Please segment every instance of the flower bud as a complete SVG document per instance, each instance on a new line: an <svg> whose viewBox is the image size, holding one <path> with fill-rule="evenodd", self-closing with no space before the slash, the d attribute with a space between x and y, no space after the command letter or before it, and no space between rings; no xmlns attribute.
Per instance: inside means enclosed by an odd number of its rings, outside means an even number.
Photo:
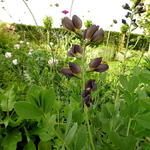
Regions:
<svg viewBox="0 0 150 150"><path fill-rule="evenodd" d="M79 66L74 63L69 63L69 67L73 74L73 75L78 76L80 74L81 70Z"/></svg>
<svg viewBox="0 0 150 150"><path fill-rule="evenodd" d="M82 54L83 51L81 46L79 45L73 45L69 51L68 54L68 56L73 57L79 57L80 58Z"/></svg>
<svg viewBox="0 0 150 150"><path fill-rule="evenodd" d="M80 18L78 16L74 15L73 14L72 21L72 22L76 29L80 29L82 26L82 22Z"/></svg>
<svg viewBox="0 0 150 150"><path fill-rule="evenodd" d="M131 10L130 6L126 3L127 4L122 5L123 9Z"/></svg>
<svg viewBox="0 0 150 150"><path fill-rule="evenodd" d="M74 32L75 30L74 24L72 22L68 17L64 17L62 20L62 23L63 27L64 27L69 30Z"/></svg>
<svg viewBox="0 0 150 150"><path fill-rule="evenodd" d="M100 30L96 31L92 37L91 42L101 42L104 38L104 32L102 28Z"/></svg>
<svg viewBox="0 0 150 150"><path fill-rule="evenodd" d="M92 26L88 28L86 32L85 37L86 40L90 40L94 33L98 30L99 26L93 25Z"/></svg>

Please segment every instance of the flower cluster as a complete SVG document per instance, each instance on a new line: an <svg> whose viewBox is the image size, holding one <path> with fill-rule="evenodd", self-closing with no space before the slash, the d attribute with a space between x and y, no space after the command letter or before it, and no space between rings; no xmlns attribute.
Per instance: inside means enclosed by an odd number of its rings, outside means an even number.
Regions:
<svg viewBox="0 0 150 150"><path fill-rule="evenodd" d="M65 17L62 19L62 23L63 27L64 27L69 30L74 32L78 32L79 30L80 28L81 30L82 25L82 21L81 20L78 16L74 15L73 14L72 20L67 17Z"/></svg>
<svg viewBox="0 0 150 150"><path fill-rule="evenodd" d="M81 35L83 39L83 43L85 46L90 43L100 42L103 40L104 36L104 32L102 28L99 29L99 26L95 25L91 25L91 26L84 30L84 31ZM77 33L81 33L82 22L80 18L78 16L74 15L72 18L72 20L67 17L63 18L62 21L62 25L68 30ZM93 101L91 97L91 92L97 90L96 81L91 79L85 83L85 88L82 94L83 102L83 107L85 104L88 108L92 102L93 104ZM68 67L64 67L61 69L61 73L68 78L74 77L81 78L80 75L85 69L83 66L81 71L81 68L77 64L70 62ZM104 72L109 69L109 67L107 63L102 61L102 57L92 59L89 65L89 68L90 72ZM75 44L69 49L68 54L69 57L84 58L83 52L84 54L85 50L81 45L79 45ZM84 63L86 62L81 62ZM82 60L84 60L83 58Z"/></svg>
<svg viewBox="0 0 150 150"><path fill-rule="evenodd" d="M141 2L141 0L137 0L134 4L134 6L132 7L128 6L130 5L128 4L127 3L122 6L124 8L122 9L128 10L127 15L126 13L125 18L129 18L131 21L131 25L135 28L139 27L138 26L137 21L134 17L136 15L142 16L140 15L145 12L146 12L146 7L145 9L144 3ZM122 19L122 23L125 25L129 26L126 20L124 19Z"/></svg>

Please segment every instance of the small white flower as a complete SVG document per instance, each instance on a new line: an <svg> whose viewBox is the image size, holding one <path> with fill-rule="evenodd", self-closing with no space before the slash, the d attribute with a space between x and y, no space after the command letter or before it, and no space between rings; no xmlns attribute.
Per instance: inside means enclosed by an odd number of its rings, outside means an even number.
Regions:
<svg viewBox="0 0 150 150"><path fill-rule="evenodd" d="M33 50L31 48L28 53L30 56L32 54Z"/></svg>
<svg viewBox="0 0 150 150"><path fill-rule="evenodd" d="M12 63L15 65L19 64L18 63L17 59L13 59L15 60L12 60Z"/></svg>
<svg viewBox="0 0 150 150"><path fill-rule="evenodd" d="M14 47L16 49L20 49L20 44L15 44Z"/></svg>
<svg viewBox="0 0 150 150"><path fill-rule="evenodd" d="M27 45L29 45L29 42L26 42Z"/></svg>
<svg viewBox="0 0 150 150"><path fill-rule="evenodd" d="M53 66L54 64L58 64L58 60L56 59L52 60L54 59L49 59L48 62L49 65Z"/></svg>
<svg viewBox="0 0 150 150"><path fill-rule="evenodd" d="M6 58L11 58L12 56L11 52L6 52L5 55Z"/></svg>
<svg viewBox="0 0 150 150"><path fill-rule="evenodd" d="M21 44L22 44L25 42L23 41L18 42Z"/></svg>
<svg viewBox="0 0 150 150"><path fill-rule="evenodd" d="M52 46L55 44L52 42L49 43L51 47Z"/></svg>

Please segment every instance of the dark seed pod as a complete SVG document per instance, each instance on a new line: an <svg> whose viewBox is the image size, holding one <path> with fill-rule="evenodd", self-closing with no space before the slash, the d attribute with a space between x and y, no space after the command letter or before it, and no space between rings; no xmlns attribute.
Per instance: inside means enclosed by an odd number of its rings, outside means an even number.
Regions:
<svg viewBox="0 0 150 150"><path fill-rule="evenodd" d="M75 28L80 29L82 26L82 21L78 16L74 15L73 15L72 19L73 25L74 23Z"/></svg>

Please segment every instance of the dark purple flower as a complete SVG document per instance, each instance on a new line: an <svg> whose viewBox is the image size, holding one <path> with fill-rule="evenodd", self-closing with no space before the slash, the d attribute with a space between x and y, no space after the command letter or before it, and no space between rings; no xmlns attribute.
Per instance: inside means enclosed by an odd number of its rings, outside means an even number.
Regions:
<svg viewBox="0 0 150 150"><path fill-rule="evenodd" d="M94 80L88 80L85 84L85 90L91 91L95 91L97 88L96 81Z"/></svg>
<svg viewBox="0 0 150 150"><path fill-rule="evenodd" d="M98 58L96 58L92 60L91 61L89 65L91 71L100 72L104 72L109 69L109 67L107 63L106 62L102 62L102 57Z"/></svg>
<svg viewBox="0 0 150 150"><path fill-rule="evenodd" d="M123 9L131 10L130 6L126 3L127 4L122 5Z"/></svg>
<svg viewBox="0 0 150 150"><path fill-rule="evenodd" d="M128 13L124 16L127 18L132 15L131 14L130 12L126 12Z"/></svg>
<svg viewBox="0 0 150 150"><path fill-rule="evenodd" d="M95 32L91 39L91 42L101 42L104 38L104 32L102 28L101 29Z"/></svg>
<svg viewBox="0 0 150 150"><path fill-rule="evenodd" d="M79 45L73 45L69 51L68 54L68 56L73 57L79 57L80 58L82 54L83 51L81 46Z"/></svg>
<svg viewBox="0 0 150 150"><path fill-rule="evenodd" d="M93 25L91 26L83 32L83 38L88 42L101 42L103 40L104 36L104 32L102 28L100 29L99 30L99 26Z"/></svg>
<svg viewBox="0 0 150 150"><path fill-rule="evenodd" d="M63 10L62 13L66 15L67 14L70 12L66 10Z"/></svg>
<svg viewBox="0 0 150 150"><path fill-rule="evenodd" d="M90 107L91 102L93 105L93 101L90 95L89 95L85 97L82 105L84 107L85 104L87 107Z"/></svg>
<svg viewBox="0 0 150 150"><path fill-rule="evenodd" d="M75 28L71 20L72 19L67 18L69 17L65 17L62 19L62 23L63 27L64 27L69 30L74 32L75 30Z"/></svg>
<svg viewBox="0 0 150 150"><path fill-rule="evenodd" d="M140 14L146 12L146 8L143 7L139 7L138 10L139 15Z"/></svg>
<svg viewBox="0 0 150 150"><path fill-rule="evenodd" d="M82 26L82 22L80 18L78 16L74 15L72 18L72 20L67 17L65 17L62 19L62 23L63 27L64 27L69 30L74 32L78 32L78 31Z"/></svg>
<svg viewBox="0 0 150 150"><path fill-rule="evenodd" d="M134 7L138 6L140 4L141 0L137 0L135 3Z"/></svg>
<svg viewBox="0 0 150 150"><path fill-rule="evenodd" d="M79 77L79 75L81 71L80 67L74 63L69 63L69 67L64 67L61 69L61 73L67 77L69 78L74 77Z"/></svg>
<svg viewBox="0 0 150 150"><path fill-rule="evenodd" d="M68 78L74 77L73 76L72 71L71 72L70 68L66 67L64 67L61 69L61 73L67 77Z"/></svg>
<svg viewBox="0 0 150 150"><path fill-rule="evenodd" d="M122 23L126 25L127 24L126 20L122 19Z"/></svg>
<svg viewBox="0 0 150 150"><path fill-rule="evenodd" d="M72 20L73 23L76 29L80 29L82 26L82 21L77 15L73 15Z"/></svg>

